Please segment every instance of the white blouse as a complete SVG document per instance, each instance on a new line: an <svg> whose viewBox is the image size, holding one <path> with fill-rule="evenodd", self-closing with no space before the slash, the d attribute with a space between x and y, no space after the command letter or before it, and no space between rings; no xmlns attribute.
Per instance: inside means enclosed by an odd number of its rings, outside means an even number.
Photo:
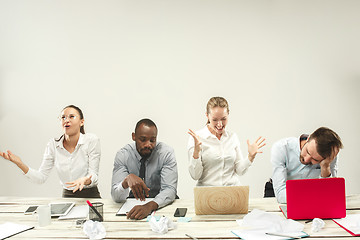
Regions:
<svg viewBox="0 0 360 240"><path fill-rule="evenodd" d="M64 189L73 190L73 187L69 189L65 183L73 181L79 178L91 175L91 184L83 187L86 188L97 186L100 157L101 156L100 141L96 135L89 133L84 134L80 134L78 142L73 153L69 153L63 146L63 141L64 137L59 141L55 141L55 139L51 139L47 145L40 168L36 170L29 168L29 171L25 174L32 182L39 183L44 183L48 177L53 167L55 166L62 185Z"/></svg>
<svg viewBox="0 0 360 240"><path fill-rule="evenodd" d="M228 186L241 185L239 176L243 175L251 164L251 162L248 158L244 159L240 149L240 143L236 134L226 131L221 136L220 140L210 132L207 126L196 132L202 142L200 155L198 159L193 159L194 145L194 140L192 136L190 136L188 144L189 171L191 176L194 180L198 180L197 186Z"/></svg>

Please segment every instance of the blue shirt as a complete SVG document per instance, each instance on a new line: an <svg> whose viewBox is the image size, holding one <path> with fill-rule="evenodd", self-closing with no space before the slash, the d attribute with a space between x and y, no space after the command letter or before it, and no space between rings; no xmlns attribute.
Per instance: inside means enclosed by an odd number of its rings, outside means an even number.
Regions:
<svg viewBox="0 0 360 240"><path fill-rule="evenodd" d="M300 138L292 137L282 139L274 143L271 150L271 161L273 169L272 179L273 181L273 186L276 198L279 203L286 203L286 181L294 179L310 179L317 178L321 177L321 169L319 164L311 165L305 165L300 162ZM330 167L331 169L331 176L336 178L337 174L337 156L331 163Z"/></svg>
<svg viewBox="0 0 360 240"><path fill-rule="evenodd" d="M174 201L177 190L177 179L178 181L177 165L174 150L169 146L158 141L149 158L145 162L146 169L144 182L150 190L150 197L154 197L154 202L156 202L160 208ZM122 182L130 173L139 176L139 173L141 164L140 160L142 158L136 149L135 143L128 144L118 151L115 158L112 179L112 185L111 194L114 201L119 202L124 201L129 195L129 188L125 189L122 186Z"/></svg>

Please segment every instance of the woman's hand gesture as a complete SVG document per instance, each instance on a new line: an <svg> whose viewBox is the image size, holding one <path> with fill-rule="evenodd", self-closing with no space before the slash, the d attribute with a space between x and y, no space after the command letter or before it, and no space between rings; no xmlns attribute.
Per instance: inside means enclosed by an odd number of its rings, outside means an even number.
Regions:
<svg viewBox="0 0 360 240"><path fill-rule="evenodd" d="M254 159L257 153L261 153L263 152L258 150L262 148L262 147L266 145L266 143L264 143L265 140L266 139L260 136L253 144L250 144L250 142L248 139L247 142L248 146L249 160L252 162Z"/></svg>
<svg viewBox="0 0 360 240"><path fill-rule="evenodd" d="M200 140L199 136L197 135L196 134L193 130L189 129L188 133L193 137L194 141L194 151L193 156L195 159L199 158L199 154L201 150L201 146L202 142Z"/></svg>
<svg viewBox="0 0 360 240"><path fill-rule="evenodd" d="M18 166L26 175L29 170L29 167L25 164L22 161L18 156L14 154L10 151L8 149L7 153L3 152L0 152L0 156L12 162Z"/></svg>
<svg viewBox="0 0 360 240"><path fill-rule="evenodd" d="M17 166L20 163L22 163L21 158L16 155L12 153L12 152L8 150L6 154L5 152L0 152L0 156L16 164Z"/></svg>
<svg viewBox="0 0 360 240"><path fill-rule="evenodd" d="M88 185L91 184L91 178L92 176L91 175L87 177L83 177L71 182L67 182L66 184L68 184L68 187L74 187L73 192L74 194L77 190L81 191L83 189L84 185Z"/></svg>

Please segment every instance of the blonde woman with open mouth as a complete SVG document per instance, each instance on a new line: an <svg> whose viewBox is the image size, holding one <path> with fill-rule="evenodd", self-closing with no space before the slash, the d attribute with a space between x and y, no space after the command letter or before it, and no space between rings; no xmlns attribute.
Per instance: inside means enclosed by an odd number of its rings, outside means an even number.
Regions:
<svg viewBox="0 0 360 240"><path fill-rule="evenodd" d="M197 186L237 186L241 185L240 180L240 176L244 174L251 165L254 160L257 153L263 153L259 150L265 145L265 138L259 137L252 145L247 139L248 149L248 154L247 159L243 157L241 152L239 139L235 133L226 130L226 126L228 122L229 114L229 106L227 101L222 97L213 97L208 101L206 109L207 123L205 127L197 131L189 130L190 136L188 144L189 171L192 178L197 181Z"/></svg>

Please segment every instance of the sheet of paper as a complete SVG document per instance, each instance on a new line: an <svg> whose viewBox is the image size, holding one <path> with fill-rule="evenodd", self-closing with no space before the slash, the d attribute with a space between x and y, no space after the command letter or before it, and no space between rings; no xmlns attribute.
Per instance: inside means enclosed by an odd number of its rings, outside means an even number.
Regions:
<svg viewBox="0 0 360 240"><path fill-rule="evenodd" d="M33 228L33 226L24 225L10 222L5 222L7 223L0 224L0 238L1 240L9 237L22 232Z"/></svg>
<svg viewBox="0 0 360 240"><path fill-rule="evenodd" d="M84 219L88 217L89 209L88 205L79 205L81 206L76 206L72 208L68 214L64 216L61 216L57 219L61 220L72 219Z"/></svg>
<svg viewBox="0 0 360 240"><path fill-rule="evenodd" d="M130 211L134 206L139 205L143 205L149 202L154 200L154 198L148 198L144 201L137 200L134 198L128 198L119 210L116 215L126 215L126 213Z"/></svg>
<svg viewBox="0 0 360 240"><path fill-rule="evenodd" d="M240 238L246 240L257 240L261 239L272 240L280 240L293 239L293 238L277 236L267 235L264 231L258 230L232 230L231 232ZM290 236L301 237L306 237L309 235L304 232L289 232L285 233L282 233Z"/></svg>
<svg viewBox="0 0 360 240"><path fill-rule="evenodd" d="M344 228L356 235L360 235L360 214L349 214L351 215L347 215L345 218L339 219L334 219L332 220L339 224Z"/></svg>

